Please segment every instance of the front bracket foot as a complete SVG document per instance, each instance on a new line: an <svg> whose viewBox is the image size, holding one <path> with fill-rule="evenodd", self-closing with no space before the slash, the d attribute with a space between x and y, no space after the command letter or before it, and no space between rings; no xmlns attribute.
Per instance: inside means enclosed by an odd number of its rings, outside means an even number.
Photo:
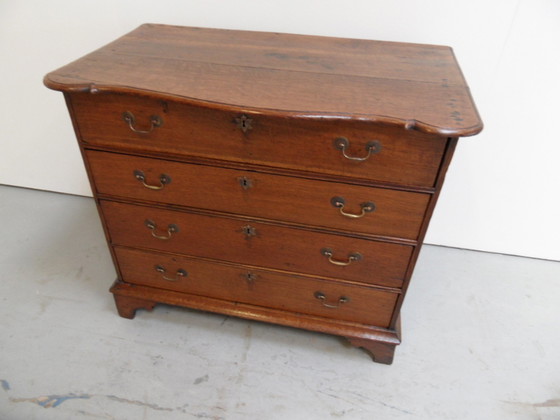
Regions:
<svg viewBox="0 0 560 420"><path fill-rule="evenodd" d="M149 300L126 296L122 295L114 294L115 303L119 314L122 318L133 319L135 315L137 309L145 309L149 311L153 309L156 304L156 302Z"/></svg>
<svg viewBox="0 0 560 420"><path fill-rule="evenodd" d="M396 344L388 343L360 338L346 337L352 346L356 347L360 347L364 349L372 358L374 362L391 365L392 364L395 350Z"/></svg>

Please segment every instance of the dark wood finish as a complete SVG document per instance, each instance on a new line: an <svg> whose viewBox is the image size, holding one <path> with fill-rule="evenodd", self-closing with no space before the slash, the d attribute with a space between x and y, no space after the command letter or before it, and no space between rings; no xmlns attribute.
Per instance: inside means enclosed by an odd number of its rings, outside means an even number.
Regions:
<svg viewBox="0 0 560 420"><path fill-rule="evenodd" d="M114 298L117 308L118 312L121 317L129 319L134 319L137 309L144 309L150 311L154 308L157 302L149 299L145 299L130 297L126 297L118 294L114 294Z"/></svg>
<svg viewBox="0 0 560 420"><path fill-rule="evenodd" d="M447 139L414 131L404 131L398 127L382 126L365 121L325 120L304 120L297 118L270 116L261 113L237 112L210 109L199 105L182 104L156 99L126 95L81 93L69 95L79 126L82 141L90 145L115 147L122 150L161 152L275 166L292 169L366 178L405 185L433 187L445 145ZM364 162L356 162L344 158L341 151L333 145L338 136L349 140L349 155L359 157L366 156L365 146L369 141L378 140L382 146L382 150ZM128 111L134 113L137 128L148 132L151 115L161 116L163 124L147 134L139 134L132 131L123 119L123 113ZM246 114L253 120L251 130L244 132L236 126L236 118Z"/></svg>
<svg viewBox="0 0 560 420"><path fill-rule="evenodd" d="M95 187L98 194L163 203L278 220L376 235L416 239L431 195L393 190L319 181L208 166L174 162L166 160L135 157L114 153L88 151L87 156L95 181ZM343 215L331 202L334 197L342 197L345 201L344 211L353 214L360 214L363 202L374 202L375 210L361 218L351 218ZM161 186L160 177L164 174L171 178L171 182L159 190L147 188L133 174L140 169L145 175L147 185ZM219 194L207 194L217 185L224 186Z"/></svg>
<svg viewBox="0 0 560 420"><path fill-rule="evenodd" d="M474 135L483 127L453 53L448 47L253 32L143 25L126 36L44 77L46 86L64 92L119 278L111 288L120 316L133 319L136 310L164 303L338 335L365 349L377 362L390 364L400 339L400 309L458 137ZM357 219L345 216L330 202L335 197L344 197L346 213L360 214L363 203L374 202L376 210ZM153 238L152 233L165 238L169 223L180 227L169 239ZM345 266L339 264L357 251L362 258ZM335 145L342 136L349 142L344 151ZM321 249L332 248L331 263ZM145 225L147 218L158 226L152 230Z"/></svg>
<svg viewBox="0 0 560 420"><path fill-rule="evenodd" d="M231 218L174 211L102 200L101 207L110 232L112 244L156 250L277 269L381 285L391 287L401 287L408 263L413 250L412 246L368 240L283 227L272 224L257 223ZM324 248L332 249L334 260L347 261L349 254L358 252L363 258L346 266L339 266L332 263L320 252ZM167 236L167 227L171 224L178 226L179 231L166 240L155 238L145 224L145 220L151 220L157 224L156 235ZM246 227L254 228L254 233L247 235Z"/></svg>
<svg viewBox="0 0 560 420"><path fill-rule="evenodd" d="M347 339L354 337L375 342L389 343L395 345L400 344L400 327L394 330L379 327L368 324L361 324L352 322L309 315L242 303L162 289L127 283L118 280L113 283L110 291L119 298L117 305L122 304L132 308L139 304L135 309L143 309L141 302L145 300L185 307L258 321L271 323L341 336Z"/></svg>
<svg viewBox="0 0 560 420"><path fill-rule="evenodd" d="M289 275L253 267L239 266L224 263L117 247L115 251L125 282L237 302L263 306L294 312L381 326L388 327L398 295L398 293L351 285L335 281L298 275ZM315 297L315 293L322 293L326 296L325 303ZM184 270L187 275L177 275L177 270ZM338 302L341 297L345 297L349 301L342 303ZM157 271L156 267L165 269L164 273Z"/></svg>
<svg viewBox="0 0 560 420"><path fill-rule="evenodd" d="M483 127L451 49L446 47L357 40L348 40L280 34L172 27L160 25L143 25L135 31L96 51L46 76L44 84L56 90L155 94L181 102L202 101L220 108L227 106L239 108L271 111L303 117L350 117L397 125L443 136L464 136L477 134Z"/></svg>
<svg viewBox="0 0 560 420"><path fill-rule="evenodd" d="M352 337L348 337L348 340L352 346L357 347L363 348L372 358L376 362L391 365L393 361L396 344L392 343L388 343L359 338Z"/></svg>

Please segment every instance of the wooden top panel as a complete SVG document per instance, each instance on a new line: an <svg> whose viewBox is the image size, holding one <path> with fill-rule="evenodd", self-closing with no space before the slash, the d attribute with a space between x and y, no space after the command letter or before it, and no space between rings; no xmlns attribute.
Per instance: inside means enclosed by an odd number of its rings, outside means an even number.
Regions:
<svg viewBox="0 0 560 420"><path fill-rule="evenodd" d="M44 81L49 88L69 92L90 91L94 93L102 91L145 94L221 108L233 108L305 118L355 118L397 125L443 136L465 136L477 134L482 128L482 123L450 47L271 33L182 27L146 24L100 49L46 76Z"/></svg>

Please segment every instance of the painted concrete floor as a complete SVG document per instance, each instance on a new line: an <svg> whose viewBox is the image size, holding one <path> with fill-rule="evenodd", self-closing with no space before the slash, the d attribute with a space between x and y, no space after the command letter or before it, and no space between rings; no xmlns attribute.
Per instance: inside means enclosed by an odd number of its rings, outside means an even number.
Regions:
<svg viewBox="0 0 560 420"><path fill-rule="evenodd" d="M0 420L59 419L271 419L431 419L560 419L560 263L430 246L423 249L403 311L403 344L398 347L393 366L374 364L363 351L349 347L336 337L161 305L151 313L139 311L134 321L118 318L108 289L115 276L92 199L0 186L0 386Z"/></svg>

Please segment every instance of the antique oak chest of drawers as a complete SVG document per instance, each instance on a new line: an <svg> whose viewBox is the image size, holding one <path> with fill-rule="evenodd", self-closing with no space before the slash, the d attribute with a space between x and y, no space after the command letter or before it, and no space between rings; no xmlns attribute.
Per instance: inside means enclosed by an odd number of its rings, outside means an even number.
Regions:
<svg viewBox="0 0 560 420"><path fill-rule="evenodd" d="M483 127L452 52L448 47L266 33L179 27L146 24L106 46L44 77L46 86L64 93L119 278L111 288L120 316L133 319L136 310L164 303L344 336L354 345L366 349L378 363L391 363L395 347L400 343L400 310L430 218L458 137L477 134Z"/></svg>

